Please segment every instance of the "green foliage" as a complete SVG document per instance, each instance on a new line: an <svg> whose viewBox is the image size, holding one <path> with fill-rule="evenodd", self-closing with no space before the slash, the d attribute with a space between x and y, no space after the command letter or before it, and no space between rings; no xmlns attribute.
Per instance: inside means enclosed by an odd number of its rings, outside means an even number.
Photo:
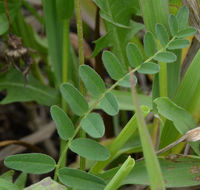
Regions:
<svg viewBox="0 0 200 190"><path fill-rule="evenodd" d="M10 189L15 190L20 190L17 186L10 182L4 179L0 179L0 188L3 190L12 190Z"/></svg>
<svg viewBox="0 0 200 190"><path fill-rule="evenodd" d="M114 176L106 186L104 189L105 190L115 190L119 187L122 182L130 172L133 168L135 164L134 158L133 160L130 156L127 159L116 173Z"/></svg>
<svg viewBox="0 0 200 190"><path fill-rule="evenodd" d="M155 74L159 72L160 70L160 66L159 65L152 62L148 62L146 63L141 65L140 69L138 71L139 73L148 74Z"/></svg>
<svg viewBox="0 0 200 190"><path fill-rule="evenodd" d="M169 44L168 48L169 50L180 49L185 48L190 45L190 44L189 40L183 39L179 39L175 40L170 43Z"/></svg>
<svg viewBox="0 0 200 190"><path fill-rule="evenodd" d="M111 93L106 93L104 97L102 99L99 104L99 107L102 109L108 114L112 116L118 114L119 110L118 103L116 97Z"/></svg>
<svg viewBox="0 0 200 190"><path fill-rule="evenodd" d="M70 105L71 108L74 113L80 116L84 115L88 110L89 109L88 104L83 95L72 85L68 83L64 83L61 87L61 93L66 102Z"/></svg>
<svg viewBox="0 0 200 190"><path fill-rule="evenodd" d="M19 189L21 189L25 188L26 183L27 179L27 174L25 173L21 173L18 177L15 182L15 185L19 187Z"/></svg>
<svg viewBox="0 0 200 190"><path fill-rule="evenodd" d="M167 44L169 40L169 35L166 28L161 24L157 24L156 27L156 34L162 46L165 47Z"/></svg>
<svg viewBox="0 0 200 190"><path fill-rule="evenodd" d="M16 173L12 170L10 170L4 173L0 176L0 179L4 179L10 182L12 182L14 173Z"/></svg>
<svg viewBox="0 0 200 190"><path fill-rule="evenodd" d="M194 156L184 156L179 155L172 157L168 156L170 157L159 158L160 165L162 169L163 173L163 177L165 181L165 185L167 188L176 187L188 187L192 186L199 185L199 181L194 179L197 179L198 173L198 172L194 169L199 167L199 158ZM139 161L141 162L137 162L134 168L128 176L123 182L123 184L147 184L148 180L148 177L146 171L146 167L144 161Z"/></svg>
<svg viewBox="0 0 200 190"><path fill-rule="evenodd" d="M196 29L192 27L188 27L184 29L179 31L177 34L177 37L181 38L193 35L196 33Z"/></svg>
<svg viewBox="0 0 200 190"><path fill-rule="evenodd" d="M82 129L92 137L95 138L99 138L103 136L105 132L105 129L103 121L100 115L96 113L90 113L87 117L82 119L80 124L81 124Z"/></svg>
<svg viewBox="0 0 200 190"><path fill-rule="evenodd" d="M0 30L0 35L1 35L8 31L9 27L8 21L6 15L4 3L3 1L0 1L0 21L1 25ZM21 7L21 0L19 1L15 1L9 2L7 3L8 7L9 14L11 23L13 22L17 14Z"/></svg>
<svg viewBox="0 0 200 190"><path fill-rule="evenodd" d="M56 124L57 131L61 139L66 140L67 140L73 136L74 132L74 126L71 120L65 112L60 108L57 106L55 105L51 107L51 115Z"/></svg>
<svg viewBox="0 0 200 190"><path fill-rule="evenodd" d="M80 170L69 168L63 168L59 170L59 178L62 183L70 187L82 190L88 189L89 190L103 190L105 186L105 181L100 178L96 176L85 172Z"/></svg>
<svg viewBox="0 0 200 190"><path fill-rule="evenodd" d="M175 54L171 52L165 51L166 52L161 52L157 54L154 58L154 60L161 62L168 63L170 63L176 61L177 58Z"/></svg>
<svg viewBox="0 0 200 190"><path fill-rule="evenodd" d="M9 72L0 76L0 90L2 90L6 89L7 91L7 95L1 102L1 104L7 104L13 102L20 102L18 101L24 102L31 101L35 101L40 104L47 105L57 104L58 103L60 99L58 91L55 89L47 86L36 80L31 74L26 85L25 79L21 72L17 71L18 70L11 69Z"/></svg>
<svg viewBox="0 0 200 190"><path fill-rule="evenodd" d="M144 50L147 57L151 57L152 56L156 53L157 49L157 47L153 34L150 32L146 32L145 36L144 37Z"/></svg>
<svg viewBox="0 0 200 190"><path fill-rule="evenodd" d="M124 74L122 65L120 63L117 57L112 53L108 51L104 51L102 57L103 62L105 67L112 79L117 80L118 80L123 77Z"/></svg>
<svg viewBox="0 0 200 190"><path fill-rule="evenodd" d="M107 160L109 158L110 154L108 150L106 148L95 141L87 138L78 138L74 140L73 140L69 147L70 147L71 150L76 153L83 157L88 158L86 159L100 161Z"/></svg>
<svg viewBox="0 0 200 190"><path fill-rule="evenodd" d="M83 65L85 66L80 66L79 73L80 71L80 76L86 87L91 93L92 95L97 97L104 93L106 89L105 86L105 85L102 79L101 78L91 67L87 66Z"/></svg>
<svg viewBox="0 0 200 190"><path fill-rule="evenodd" d="M141 65L143 63L143 59L142 55L140 51L136 45L132 43L129 43L127 46L126 52L127 50L127 55L129 62L130 66L134 68Z"/></svg>
<svg viewBox="0 0 200 190"><path fill-rule="evenodd" d="M178 27L178 21L176 17L177 16L171 15L170 15L169 19L168 23L169 21L169 25L170 31L172 36L175 36L178 32L179 28Z"/></svg>
<svg viewBox="0 0 200 190"><path fill-rule="evenodd" d="M119 58L120 62L125 69L127 70L126 46L127 44L136 33L144 27L142 24L135 22L131 20L131 14L135 12L138 12L138 7L137 9L138 2L135 0L126 1L126 0L93 0L100 9L100 13L101 17L105 20L107 34L106 35L95 42L96 46L92 56L96 56L99 52L101 50L106 47L112 47L112 52Z"/></svg>
<svg viewBox="0 0 200 190"><path fill-rule="evenodd" d="M177 14L177 18L179 29L180 30L185 29L187 27L188 23L189 13L189 9L185 6L184 6L180 8Z"/></svg>
<svg viewBox="0 0 200 190"><path fill-rule="evenodd" d="M55 169L55 178L72 189L114 190L125 184L150 184L151 189L163 190L167 187L191 186L195 178L195 185L200 184L197 180L198 174L194 171L198 167L199 157L188 156L164 157L157 159L152 141L162 147L177 139L180 135L184 135L189 130L195 128L197 123L200 119L199 114L200 101L199 52L198 52L180 84L181 50L191 43L185 37L195 34L196 29L188 26L189 11L187 7L181 7L176 15L169 15L168 0L94 0L100 11L100 15L104 22L107 34L95 41L95 49L92 56L96 56L103 48L110 47L110 51L103 51L102 60L107 73L113 79L108 85L93 68L87 65L79 65L74 51L70 43L69 34L69 27L70 19L73 15L74 1L54 0L43 0L44 14L47 38L43 41L26 22L18 6L8 3L12 27L15 34L22 37L23 45L35 49L51 74L41 68L48 76L47 80L40 72L40 68L34 64L26 85L24 77L21 73L13 69L0 76L0 90L7 90L6 96L0 103L5 104L18 101L24 102L35 101L40 104L51 106L51 115L56 125L57 132L62 140L60 156L57 165L54 159L44 154L37 153L27 154L19 154L7 157L4 162L6 166L23 172L13 184L12 179L12 171L0 176L0 189L11 189L16 190L24 188L26 181L27 173L40 174L47 173ZM93 113L93 109L101 109L113 118L115 128L122 124L124 126L118 135L104 143L96 141L89 138L103 138L105 131L105 127L102 117L97 113ZM135 88L137 81L135 72L146 74L155 74L153 81L153 97L141 94L137 95ZM80 157L80 170L65 167L65 159L69 149ZM138 36L133 36L145 26L132 20L142 15L147 30L142 43ZM8 23L5 16L5 10L0 7L0 22L4 28L0 29L0 34L6 32L8 28ZM123 156L142 151L145 161L136 162L129 157L125 162ZM150 111L160 116L153 118L153 122L146 126L144 119ZM119 110L136 111L128 122L125 111L119 114ZM196 154L200 154L199 149L199 143L190 143ZM80 18L77 22L79 33L82 29ZM38 56L31 53L31 58L37 62ZM42 81L49 82L49 87L38 81L35 77ZM78 40L81 47L83 40L79 34ZM76 9L79 9L79 0L75 0ZM58 188L58 184L53 182L51 187ZM41 185L35 185L34 189L41 189ZM155 135L158 131L159 126L161 137ZM111 168L114 166L122 163L121 167ZM83 53L79 46L79 55ZM113 169L104 172L105 168ZM195 162L194 168L190 163ZM89 173L82 171L88 169ZM16 8L16 14L12 11ZM49 62L45 57L49 56ZM173 101L167 97L173 97ZM81 61L84 56L80 56ZM153 132L153 137L149 134ZM75 168L79 167L76 163ZM60 92L56 89L60 88Z"/></svg>
<svg viewBox="0 0 200 190"><path fill-rule="evenodd" d="M39 153L30 153L28 154L19 154L10 156L5 159L4 163L7 167L27 173L36 174L40 174L47 173L51 171L55 168L56 163L54 159L51 157L47 155Z"/></svg>

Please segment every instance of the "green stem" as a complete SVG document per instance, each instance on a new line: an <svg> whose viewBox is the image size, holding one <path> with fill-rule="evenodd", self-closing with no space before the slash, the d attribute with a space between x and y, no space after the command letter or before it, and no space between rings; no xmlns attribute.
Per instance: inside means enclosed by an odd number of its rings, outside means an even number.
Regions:
<svg viewBox="0 0 200 190"><path fill-rule="evenodd" d="M63 50L62 57L62 83L67 82L68 80L68 67L69 49L69 21L70 20L66 19L64 20L63 21L63 43L62 52ZM67 147L67 143L66 141L61 139L60 142L60 158L62 155L62 160L59 164L59 168L65 166L67 162L67 150L64 155L63 153L65 150L66 145ZM61 100L61 106L63 110L67 113L67 105L63 98ZM57 176L56 174L54 179L57 180Z"/></svg>
<svg viewBox="0 0 200 190"><path fill-rule="evenodd" d="M77 27L78 39L79 55L79 65L84 65L84 56L83 39L83 32L82 21L80 5L80 0L75 0L75 5L76 17ZM86 159L82 157L80 157L80 168L81 170L85 170ZM85 91L84 88L84 87L82 83L80 83L80 90L83 95ZM80 132L80 136L84 138L85 136L85 132L83 130Z"/></svg>
<svg viewBox="0 0 200 190"><path fill-rule="evenodd" d="M78 39L79 55L79 61L80 65L83 65L84 63L84 55L83 40L83 33L82 22L81 13L80 4L80 0L75 0L75 5L76 17L77 27Z"/></svg>

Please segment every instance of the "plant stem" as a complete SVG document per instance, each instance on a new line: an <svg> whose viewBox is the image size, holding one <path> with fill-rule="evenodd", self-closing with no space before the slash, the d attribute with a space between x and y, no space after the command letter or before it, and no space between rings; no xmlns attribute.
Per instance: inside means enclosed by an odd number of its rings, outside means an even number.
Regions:
<svg viewBox="0 0 200 190"><path fill-rule="evenodd" d="M77 28L78 38L79 60L79 65L84 65L84 56L83 39L83 31L82 22L81 13L80 4L80 0L75 0L75 6L76 16ZM85 170L85 167L86 159L82 157L80 157L80 168L81 170ZM84 87L82 83L80 81L80 91L81 91L83 95L84 93ZM80 136L84 138L85 136L85 132L83 130L80 132Z"/></svg>
<svg viewBox="0 0 200 190"><path fill-rule="evenodd" d="M77 27L78 39L79 55L79 61L80 65L83 65L84 63L84 56L83 41L83 33L82 22L81 13L80 4L80 0L75 0L75 5L76 17Z"/></svg>
<svg viewBox="0 0 200 190"><path fill-rule="evenodd" d="M67 82L68 80L68 67L69 49L69 21L68 19L64 19L63 22L63 45L62 52L63 50L62 57L62 83ZM67 142L66 141L61 139L60 142L60 156L61 156L67 144ZM62 162L60 164L61 167L64 167L66 165L67 161L67 151L63 156ZM61 106L63 110L67 113L67 105L64 99L62 97L61 102ZM56 178L55 180L57 180Z"/></svg>

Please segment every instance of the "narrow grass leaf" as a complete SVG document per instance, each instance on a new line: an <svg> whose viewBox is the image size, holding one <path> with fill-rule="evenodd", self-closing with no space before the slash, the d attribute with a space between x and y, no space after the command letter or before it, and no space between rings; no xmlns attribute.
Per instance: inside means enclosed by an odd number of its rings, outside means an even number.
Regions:
<svg viewBox="0 0 200 190"><path fill-rule="evenodd" d="M69 104L73 112L77 115L81 116L85 114L88 111L89 107L87 102L83 95L72 85L69 83L65 83L63 84L62 84L60 89L61 91L61 93L66 102Z"/></svg>
<svg viewBox="0 0 200 190"><path fill-rule="evenodd" d="M72 151L85 158L90 160L103 161L108 159L110 155L109 151L103 146L101 145L97 142L93 140L86 138L78 138L74 140L73 140L69 147Z"/></svg>
<svg viewBox="0 0 200 190"><path fill-rule="evenodd" d="M179 28L179 30L185 29L187 27L188 23L189 13L189 9L185 6L184 6L179 9L176 17L177 17Z"/></svg>
<svg viewBox="0 0 200 190"><path fill-rule="evenodd" d="M47 155L39 153L31 153L27 154L20 154L9 156L4 160L4 164L9 168L10 168L27 173L36 174L40 174L47 173L51 171L55 168L56 164L55 160L51 157Z"/></svg>
<svg viewBox="0 0 200 190"><path fill-rule="evenodd" d="M143 57L139 49L135 44L131 43L130 42L127 46L126 51L129 63L130 66L134 68L142 64L143 62Z"/></svg>
<svg viewBox="0 0 200 190"><path fill-rule="evenodd" d="M129 156L126 161L125 161L117 172L106 186L104 190L114 190L118 189L122 182L130 172L133 168L135 164L135 163L134 159Z"/></svg>
<svg viewBox="0 0 200 190"><path fill-rule="evenodd" d="M125 77L122 81L121 80L118 84L118 85L126 88L130 88L131 87L130 82L130 76L128 75L126 76ZM137 78L133 73L134 82L135 86L137 83Z"/></svg>
<svg viewBox="0 0 200 190"><path fill-rule="evenodd" d="M168 22L169 24L170 31L172 36L175 36L178 32L179 28L178 27L178 23L177 19L175 15L170 15Z"/></svg>
<svg viewBox="0 0 200 190"><path fill-rule="evenodd" d="M181 38L191 36L195 34L197 30L195 28L191 27L188 27L178 32L176 36L179 38Z"/></svg>
<svg viewBox="0 0 200 190"><path fill-rule="evenodd" d="M178 39L173 41L169 44L168 48L169 50L180 49L188 47L190 45L190 41L185 39Z"/></svg>
<svg viewBox="0 0 200 190"><path fill-rule="evenodd" d="M106 89L105 85L103 81L99 75L90 67L85 65L82 66L81 65L79 70L80 76L86 87L91 93L92 95L97 97L104 93Z"/></svg>
<svg viewBox="0 0 200 190"><path fill-rule="evenodd" d="M50 111L51 113L51 115L53 119L56 124L57 131L61 139L66 140L67 140L73 136L74 132L74 126L71 120L68 116L62 109L55 105L53 106L52 106Z"/></svg>
<svg viewBox="0 0 200 190"><path fill-rule="evenodd" d="M145 54L147 57L151 57L152 56L156 53L157 49L156 43L153 35L151 32L147 32L144 37L144 48Z"/></svg>
<svg viewBox="0 0 200 190"><path fill-rule="evenodd" d="M118 59L112 52L108 51L104 51L102 57L103 63L107 71L111 77L112 79L117 80L118 80L123 77L124 74L122 65L120 63Z"/></svg>
<svg viewBox="0 0 200 190"><path fill-rule="evenodd" d="M102 109L108 114L112 116L116 115L117 113L118 115L119 109L119 108L117 100L115 96L111 93L106 93L102 100L100 101L99 106Z"/></svg>
<svg viewBox="0 0 200 190"><path fill-rule="evenodd" d="M159 162L162 170L166 188L176 188L180 187L180 189L183 189L183 187L188 187L200 185L200 181L198 179L198 168L200 168L200 161L199 157L195 156L174 155L173 158L169 157L159 158ZM148 177L146 170L146 165L144 161L140 161L135 163L135 165L133 169L127 177L123 182L123 185L128 184L133 184L148 185L149 178Z"/></svg>
<svg viewBox="0 0 200 190"><path fill-rule="evenodd" d="M64 184L75 189L84 190L104 190L105 186L105 184L104 180L99 177L96 176L77 169L67 168L63 168L59 170L58 175L60 181Z"/></svg>
<svg viewBox="0 0 200 190"><path fill-rule="evenodd" d="M139 70L138 71L139 73L148 74L155 74L159 72L160 70L160 66L159 65L152 62L149 62L142 64Z"/></svg>
<svg viewBox="0 0 200 190"><path fill-rule="evenodd" d="M163 47L166 46L169 40L169 35L167 29L161 24L156 24L156 32L157 38L158 38L160 42Z"/></svg>
<svg viewBox="0 0 200 190"><path fill-rule="evenodd" d="M59 18L64 19L68 19L72 17L73 16L74 8L74 0L70 0L66 1L64 0L60 0L56 2L56 7L58 11L57 12Z"/></svg>
<svg viewBox="0 0 200 190"><path fill-rule="evenodd" d="M81 121L81 125L82 129L92 137L95 138L99 138L103 136L105 132L105 128L104 123L100 115L96 113L90 113L87 117L82 119Z"/></svg>
<svg viewBox="0 0 200 190"><path fill-rule="evenodd" d="M161 52L157 54L154 58L154 60L161 62L167 63L171 63L175 62L177 58L175 54L171 52L165 51L167 52Z"/></svg>

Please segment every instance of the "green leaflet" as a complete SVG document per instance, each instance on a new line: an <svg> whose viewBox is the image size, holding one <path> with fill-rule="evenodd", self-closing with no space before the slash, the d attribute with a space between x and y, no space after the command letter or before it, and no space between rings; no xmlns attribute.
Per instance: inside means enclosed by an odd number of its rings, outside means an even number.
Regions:
<svg viewBox="0 0 200 190"><path fill-rule="evenodd" d="M111 93L106 93L102 100L100 101L99 106L102 109L108 114L112 116L116 115L117 113L118 115L119 109L119 108L117 100L115 96Z"/></svg>
<svg viewBox="0 0 200 190"><path fill-rule="evenodd" d="M168 21L170 30L172 36L175 36L178 32L179 28L178 27L178 22L176 16L172 15L171 14Z"/></svg>
<svg viewBox="0 0 200 190"><path fill-rule="evenodd" d="M103 190L105 186L105 182L101 178L91 174L77 169L67 168L63 168L59 170L59 174L58 175L61 182L66 185L73 188L81 190Z"/></svg>
<svg viewBox="0 0 200 190"><path fill-rule="evenodd" d="M131 87L130 80L130 76L128 75L126 76L125 76L123 80L118 83L118 85L126 88L130 88ZM133 74L132 73L133 77L135 86L137 83L137 79L135 75Z"/></svg>
<svg viewBox="0 0 200 190"><path fill-rule="evenodd" d="M155 74L159 72L160 70L160 66L159 65L152 62L149 62L142 64L140 68L139 70L138 68L138 72L140 73L147 74Z"/></svg>
<svg viewBox="0 0 200 190"><path fill-rule="evenodd" d="M72 85L69 83L65 83L63 84L62 84L60 89L61 91L61 93L64 99L70 106L73 112L77 115L81 116L85 114L88 111L89 107L87 102L83 95Z"/></svg>
<svg viewBox="0 0 200 190"><path fill-rule="evenodd" d="M142 64L143 62L143 57L139 49L135 44L131 43L130 42L127 46L126 51L129 63L130 66L134 68Z"/></svg>
<svg viewBox="0 0 200 190"><path fill-rule="evenodd" d="M145 54L147 57L151 57L152 56L156 53L157 49L157 47L153 34L150 32L146 32L145 36L144 37L144 48Z"/></svg>
<svg viewBox="0 0 200 190"><path fill-rule="evenodd" d="M77 139L73 140L69 147L71 150L81 156L90 160L94 160L99 161L107 160L109 158L110 154L109 152L106 148L95 141L87 138L75 138Z"/></svg>
<svg viewBox="0 0 200 190"><path fill-rule="evenodd" d="M103 136L105 132L104 122L103 121L100 115L96 113L90 113L87 117L82 119L81 121L81 125L82 129L92 137L95 138L99 138Z"/></svg>
<svg viewBox="0 0 200 190"><path fill-rule="evenodd" d="M168 63L175 62L177 58L175 54L171 52L165 51L167 52L161 52L157 54L154 58L154 60L161 62Z"/></svg>
<svg viewBox="0 0 200 190"><path fill-rule="evenodd" d="M178 24L179 26L179 30L181 30L185 28L188 24L189 13L189 9L185 6L184 6L179 9L176 17L177 17Z"/></svg>
<svg viewBox="0 0 200 190"><path fill-rule="evenodd" d="M176 40L175 40L170 43L169 44L168 48L169 50L180 49L188 47L190 45L190 41L185 39L178 39Z"/></svg>
<svg viewBox="0 0 200 190"><path fill-rule="evenodd" d="M47 173L51 171L55 168L56 164L55 160L51 157L47 155L39 153L31 153L27 154L20 154L9 156L4 160L4 164L9 168L11 168L17 170L22 171L26 173L36 174L40 174Z"/></svg>
<svg viewBox="0 0 200 190"><path fill-rule="evenodd" d="M85 65L81 66L80 65L79 72L80 76L86 87L91 93L92 95L97 97L104 93L106 90L105 84L104 83L100 76L90 67Z"/></svg>
<svg viewBox="0 0 200 190"><path fill-rule="evenodd" d="M166 46L169 40L169 35L167 29L161 24L156 24L156 32L157 38L158 38L160 42L163 47Z"/></svg>
<svg viewBox="0 0 200 190"><path fill-rule="evenodd" d="M68 116L62 109L55 105L51 107L51 115L53 119L56 124L57 131L61 139L66 140L67 140L73 136L74 132L74 126L71 120Z"/></svg>
<svg viewBox="0 0 200 190"><path fill-rule="evenodd" d="M123 68L118 59L114 54L108 51L104 51L102 57L103 63L107 71L111 77L112 79L117 80L118 80L124 76Z"/></svg>
<svg viewBox="0 0 200 190"><path fill-rule="evenodd" d="M188 27L178 32L176 36L179 38L181 38L193 35L196 33L196 29L192 27Z"/></svg>
<svg viewBox="0 0 200 190"><path fill-rule="evenodd" d="M33 77L32 75L29 75L29 78L27 84L26 83L24 77L21 72L17 71L18 70L11 69L10 71L0 76L0 90L2 90L6 89L7 91L7 95L1 102L1 104L6 104L14 102L20 102L35 101L40 104L49 106L55 104L56 104L60 101L60 97L58 91L55 89L44 85Z"/></svg>

